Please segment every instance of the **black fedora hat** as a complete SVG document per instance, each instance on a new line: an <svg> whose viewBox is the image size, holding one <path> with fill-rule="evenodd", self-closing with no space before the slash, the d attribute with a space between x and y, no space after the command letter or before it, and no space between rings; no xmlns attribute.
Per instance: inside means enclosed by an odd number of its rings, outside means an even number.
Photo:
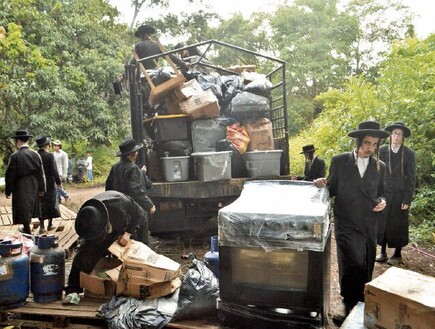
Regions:
<svg viewBox="0 0 435 329"><path fill-rule="evenodd" d="M95 199L90 199L83 204L78 213L76 218L75 225L75 229L78 235L82 238L86 240L92 240L96 239L100 237L105 233L108 222L109 215L106 207L103 202Z"/></svg>
<svg viewBox="0 0 435 329"><path fill-rule="evenodd" d="M38 147L42 147L46 145L51 143L51 136L41 135L43 136L37 136L35 139L35 141Z"/></svg>
<svg viewBox="0 0 435 329"><path fill-rule="evenodd" d="M143 144L136 144L135 140L133 139L128 139L119 145L119 150L116 154L116 156L125 156L142 148L143 146Z"/></svg>
<svg viewBox="0 0 435 329"><path fill-rule="evenodd" d="M408 137L411 135L411 131L410 130L404 123L400 122L395 122L385 127L385 130L391 133L395 129L400 129L403 131L404 137Z"/></svg>
<svg viewBox="0 0 435 329"><path fill-rule="evenodd" d="M155 33L156 32L155 28L149 25L140 25L136 31L135 30L134 36L139 38L142 37L143 34L151 35Z"/></svg>
<svg viewBox="0 0 435 329"><path fill-rule="evenodd" d="M386 138L391 134L387 131L383 130L380 129L380 125L379 122L375 121L364 121L360 123L359 122L357 129L357 130L348 133L348 136L353 138L367 135L380 138Z"/></svg>
<svg viewBox="0 0 435 329"><path fill-rule="evenodd" d="M309 153L313 152L318 149L316 148L315 148L313 144L309 144L302 147L302 152L300 152L300 154Z"/></svg>
<svg viewBox="0 0 435 329"><path fill-rule="evenodd" d="M21 138L29 138L34 136L30 135L29 135L28 131L24 129L23 130L19 130L15 131L15 135L10 136L10 138L18 139Z"/></svg>

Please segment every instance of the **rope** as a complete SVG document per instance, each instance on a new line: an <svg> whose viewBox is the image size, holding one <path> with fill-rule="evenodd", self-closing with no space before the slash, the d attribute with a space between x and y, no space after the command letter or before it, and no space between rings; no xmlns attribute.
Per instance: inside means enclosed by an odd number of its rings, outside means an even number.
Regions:
<svg viewBox="0 0 435 329"><path fill-rule="evenodd" d="M420 253L421 253L426 256L431 258L435 259L435 255L433 255L429 253L424 251L412 246L410 246L411 249Z"/></svg>

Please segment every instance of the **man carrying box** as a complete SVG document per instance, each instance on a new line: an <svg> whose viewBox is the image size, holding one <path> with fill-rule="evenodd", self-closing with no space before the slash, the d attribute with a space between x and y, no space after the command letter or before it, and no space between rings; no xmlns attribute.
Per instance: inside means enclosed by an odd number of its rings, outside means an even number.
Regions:
<svg viewBox="0 0 435 329"><path fill-rule="evenodd" d="M68 280L68 285L65 289L66 295L62 302L65 304L72 303L77 304L80 300L77 294L83 291L80 285L80 272L91 273L100 258L106 255L111 244L116 241L122 246L127 245L131 238L134 238L140 222L146 221L146 213L132 198L122 193L115 191L106 191L95 196L83 204L78 213L75 224L75 229L77 233L84 241L80 246L78 251L73 261Z"/></svg>

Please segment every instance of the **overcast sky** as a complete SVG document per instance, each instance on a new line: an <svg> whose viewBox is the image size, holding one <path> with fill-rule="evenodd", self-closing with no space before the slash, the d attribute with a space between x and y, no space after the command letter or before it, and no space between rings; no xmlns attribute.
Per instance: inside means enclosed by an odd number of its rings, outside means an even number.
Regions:
<svg viewBox="0 0 435 329"><path fill-rule="evenodd" d="M249 0L208 0L212 8L223 17L227 17L233 13L238 12L243 13L246 19L253 11L265 11L273 9L277 3L285 3L285 1L275 0L259 0L255 1ZM435 0L401 0L404 4L410 7L412 11L416 14L414 22L418 37L423 38L427 37L431 33L435 33ZM108 0L109 3L118 8L122 15L122 21L130 25L133 14L130 0ZM181 0L171 1L171 12L195 10L198 9L190 6L186 6L186 2ZM139 15L139 21L144 18L157 14L150 9L143 9Z"/></svg>

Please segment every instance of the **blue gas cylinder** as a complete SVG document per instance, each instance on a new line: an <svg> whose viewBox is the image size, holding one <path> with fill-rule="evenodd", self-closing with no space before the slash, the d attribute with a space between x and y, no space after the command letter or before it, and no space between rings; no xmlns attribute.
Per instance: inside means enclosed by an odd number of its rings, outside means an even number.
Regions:
<svg viewBox="0 0 435 329"><path fill-rule="evenodd" d="M31 289L33 296L35 302L48 302L61 299L65 281L65 252L62 248L58 246L58 242L56 236L49 236L41 235L38 239L38 245L30 250L30 265Z"/></svg>
<svg viewBox="0 0 435 329"><path fill-rule="evenodd" d="M217 278L219 278L219 253L218 236L212 236L210 239L210 251L207 252L204 257L204 260L210 270L214 273Z"/></svg>
<svg viewBox="0 0 435 329"><path fill-rule="evenodd" d="M29 294L29 258L26 254L22 252L23 244L22 242L17 243L13 243L10 241L2 241L0 244L0 309L5 309L19 307L24 305Z"/></svg>

